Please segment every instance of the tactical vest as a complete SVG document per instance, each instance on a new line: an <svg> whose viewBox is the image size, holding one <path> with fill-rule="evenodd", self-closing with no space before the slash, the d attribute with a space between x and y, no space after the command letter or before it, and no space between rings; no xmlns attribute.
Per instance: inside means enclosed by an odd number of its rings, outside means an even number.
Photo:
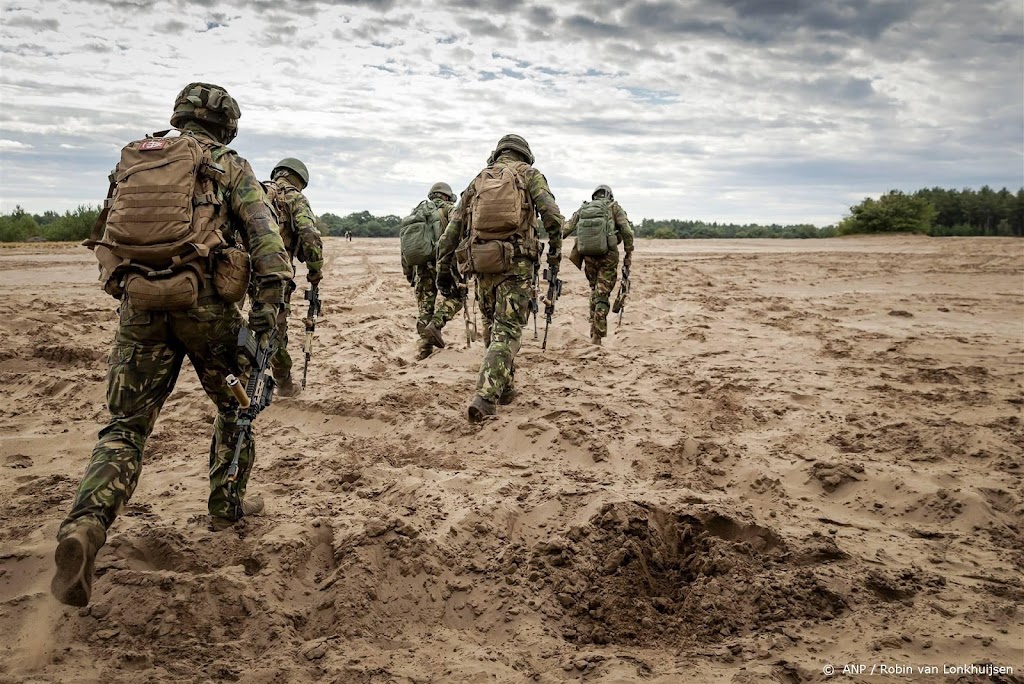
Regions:
<svg viewBox="0 0 1024 684"><path fill-rule="evenodd" d="M401 255L405 266L421 266L436 261L436 247L441 234L441 210L430 200L424 200L415 207L411 214L402 219L399 226Z"/></svg>
<svg viewBox="0 0 1024 684"><path fill-rule="evenodd" d="M163 131L130 143L122 149L120 160L111 175L111 187L90 238L84 245L94 250L100 264L104 290L118 298L126 293L138 310L181 310L193 306L213 275L216 253L227 246L223 231L228 224L227 213L218 196L216 182L225 172L211 158L212 143L202 142L188 132L169 139ZM230 268L238 271L238 263L233 263Z"/></svg>
<svg viewBox="0 0 1024 684"><path fill-rule="evenodd" d="M598 257L617 249L618 240L611 208L612 199L599 199L584 203L578 212L576 230L577 230L576 247L580 255Z"/></svg>

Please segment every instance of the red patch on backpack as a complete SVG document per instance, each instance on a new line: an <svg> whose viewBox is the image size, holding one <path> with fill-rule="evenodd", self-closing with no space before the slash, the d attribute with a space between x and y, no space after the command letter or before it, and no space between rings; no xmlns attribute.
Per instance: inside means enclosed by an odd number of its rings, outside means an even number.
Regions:
<svg viewBox="0 0 1024 684"><path fill-rule="evenodd" d="M147 139L141 142L138 148L139 151L160 150L164 148L169 141L166 139Z"/></svg>

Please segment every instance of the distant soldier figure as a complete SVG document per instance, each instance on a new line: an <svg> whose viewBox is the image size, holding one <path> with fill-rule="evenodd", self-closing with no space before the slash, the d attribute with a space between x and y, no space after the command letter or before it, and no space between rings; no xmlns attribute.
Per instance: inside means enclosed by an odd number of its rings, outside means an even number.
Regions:
<svg viewBox="0 0 1024 684"><path fill-rule="evenodd" d="M611 188L606 185L599 185L592 194L592 200L583 204L565 225L562 234L564 238L576 233L577 237L569 258L579 268L583 269L592 289L590 300L590 334L592 344L600 345L607 334L607 317L610 307L610 295L616 284L619 257L618 244L622 243L624 247L623 272L625 279L629 273L634 245L634 237L631 225L625 212L614 198Z"/></svg>
<svg viewBox="0 0 1024 684"><path fill-rule="evenodd" d="M352 241L352 235L351 231L347 230L346 231L344 235L346 241Z"/></svg>
<svg viewBox="0 0 1024 684"><path fill-rule="evenodd" d="M450 266L454 257L460 273L476 277L478 302L484 319L484 342L487 348L480 370L476 394L466 411L469 420L476 423L496 413L496 404L509 404L514 398L514 359L520 347L522 330L528 319L532 297L532 276L540 249L536 228L538 213L549 236L548 264L556 270L561 260L561 232L563 219L544 175L532 166L534 158L527 142L521 136L510 134L502 137L488 160L488 166L479 173L464 192L438 245L437 286L445 296L454 296L456 285Z"/></svg>
<svg viewBox="0 0 1024 684"><path fill-rule="evenodd" d="M296 258L307 265L307 281L314 286L321 281L323 273L323 252L321 235L316 226L316 218L302 190L309 185L309 172L303 162L294 158L284 158L271 171L271 180L263 184L269 198L276 212L283 240L291 262ZM278 318L278 340L280 345L273 359L273 374L278 386L278 394L283 397L293 397L300 393L301 385L293 381L291 371L293 363L287 348L288 340L288 320L292 290L285 292L285 301Z"/></svg>
<svg viewBox="0 0 1024 684"><path fill-rule="evenodd" d="M254 283L249 326L257 335L273 331L293 274L268 199L247 161L225 145L235 137L240 112L236 101L220 86L194 82L178 93L170 123L182 132L176 137L148 137L125 146L113 177L108 207L102 211L88 245L96 250L105 291L120 300L120 320L110 354L106 386L110 421L103 427L69 513L60 527L55 555L57 570L50 587L55 598L69 605L84 606L90 601L95 555L106 541L106 531L128 502L138 483L144 447L167 397L171 393L185 357L189 357L205 391L218 408L209 453L210 491L208 505L212 529L223 529L264 508L260 498L243 499L255 451L253 440L244 442L234 487L229 486L228 472L239 433L238 404L224 381L228 374L240 375L237 340L243 323L236 303L244 297L251 273Z"/></svg>
<svg viewBox="0 0 1024 684"><path fill-rule="evenodd" d="M443 348L445 344L441 332L447 322L454 318L463 307L464 296L460 291L453 297L445 296L437 303L438 290L436 284L436 250L438 239L449 223L449 216L456 198L450 186L443 182L437 182L431 187L425 200L418 204L408 216L403 219L400 225L401 255L403 271L409 284L415 288L418 309L417 330L419 337L417 358L421 360L430 356L434 347Z"/></svg>

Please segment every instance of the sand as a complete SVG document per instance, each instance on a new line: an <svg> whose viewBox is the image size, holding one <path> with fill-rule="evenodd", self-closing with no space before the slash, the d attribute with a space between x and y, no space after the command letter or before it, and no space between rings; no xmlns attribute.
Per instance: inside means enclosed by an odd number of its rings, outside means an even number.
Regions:
<svg viewBox="0 0 1024 684"><path fill-rule="evenodd" d="M326 239L327 265L309 387L300 397L277 400L257 421L258 454L249 489L267 499L268 512L227 533L208 532L206 464L213 412L188 362L148 444L139 487L99 556L92 605L82 610L59 605L47 594L56 535L105 417L104 378L116 303L98 289L91 253L77 246L24 246L0 252L0 682L310 682L422 684L440 682L1024 682L1024 492L1022 486L1024 347L1024 241L894 236L806 241L638 241L632 301L601 349L588 344L586 279L570 265L545 353L529 327L517 364L518 399L480 427L464 419L483 349L479 342L467 349L461 316L444 329L449 347L415 363L414 298L400 271L396 240ZM985 664L1015 667L1015 674L987 677L877 671L879 667ZM293 351L300 357L302 306L292 316ZM876 667L876 675L843 673L844 665Z"/></svg>

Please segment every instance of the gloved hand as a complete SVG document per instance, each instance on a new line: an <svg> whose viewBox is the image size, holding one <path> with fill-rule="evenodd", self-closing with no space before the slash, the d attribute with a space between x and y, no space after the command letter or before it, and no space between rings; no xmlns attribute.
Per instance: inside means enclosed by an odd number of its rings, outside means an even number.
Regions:
<svg viewBox="0 0 1024 684"><path fill-rule="evenodd" d="M552 248L549 247L547 259L548 266L552 268L558 268L562 257L560 249Z"/></svg>
<svg viewBox="0 0 1024 684"><path fill-rule="evenodd" d="M249 312L248 320L250 329L257 334L262 334L270 331L276 326L277 322L278 310L276 306L267 304L255 303Z"/></svg>
<svg viewBox="0 0 1024 684"><path fill-rule="evenodd" d="M307 274L307 278L308 282L312 285L317 285L322 279L323 275L322 271L318 270L310 270Z"/></svg>
<svg viewBox="0 0 1024 684"><path fill-rule="evenodd" d="M436 277L436 285L438 290L447 298L452 298L456 296L456 281L454 276L451 272L450 268L439 266Z"/></svg>
<svg viewBox="0 0 1024 684"><path fill-rule="evenodd" d="M623 269L627 272L631 269L632 252L630 251L625 254L623 262Z"/></svg>

